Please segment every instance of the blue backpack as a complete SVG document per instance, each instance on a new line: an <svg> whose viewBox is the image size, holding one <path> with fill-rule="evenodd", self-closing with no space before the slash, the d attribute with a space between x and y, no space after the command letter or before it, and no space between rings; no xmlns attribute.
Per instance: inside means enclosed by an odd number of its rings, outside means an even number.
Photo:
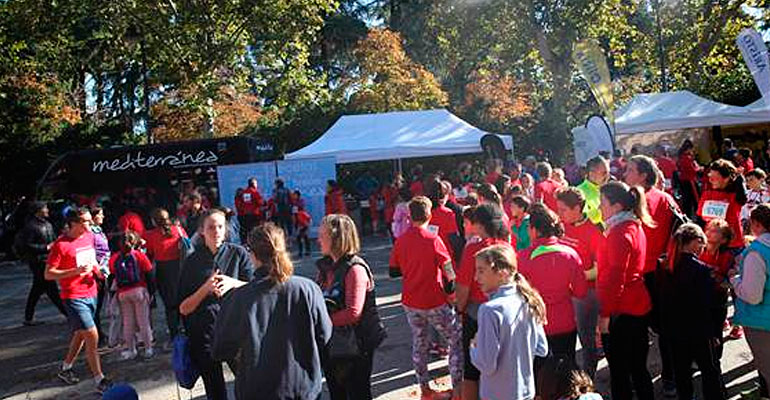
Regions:
<svg viewBox="0 0 770 400"><path fill-rule="evenodd" d="M191 390L195 385L200 375L191 358L190 353L190 349L189 338L184 334L179 334L174 337L173 342L172 365L178 384L183 388Z"/></svg>
<svg viewBox="0 0 770 400"><path fill-rule="evenodd" d="M118 288L129 287L142 282L142 278L137 259L131 252L127 254L121 254L116 261L115 266L115 273Z"/></svg>

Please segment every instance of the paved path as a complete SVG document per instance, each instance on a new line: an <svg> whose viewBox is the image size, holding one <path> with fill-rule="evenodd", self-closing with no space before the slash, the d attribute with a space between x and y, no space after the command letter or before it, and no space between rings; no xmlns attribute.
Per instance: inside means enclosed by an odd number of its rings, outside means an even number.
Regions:
<svg viewBox="0 0 770 400"><path fill-rule="evenodd" d="M0 398L17 399L97 399L90 378L75 386L65 386L54 376L66 349L69 332L65 321L46 298L41 299L37 311L37 318L46 321L44 325L33 327L21 327L24 304L31 279L31 275L24 265L7 263L0 266ZM390 335L375 355L373 379L373 390L377 399L390 400L419 398L410 356L411 338L407 322L400 304L400 281L387 277L387 263L390 245L386 238L365 238L364 243L364 257L371 263L377 284L378 295L377 302ZM169 353L159 353L154 359L146 361L117 361L117 350L103 355L104 371L116 381L128 382L135 386L144 400L177 399L177 390L171 370ZM753 386L756 375L751 364L751 355L744 340L727 342L722 364L731 398L739 398L741 392ZM436 359L430 366L440 386L446 386L449 380L446 360ZM311 258L296 260L296 274L312 277L316 271ZM167 338L158 327L163 327L162 312L159 307L154 313L154 323L157 343L163 343ZM602 392L606 392L608 376L606 363L601 361L596 383ZM201 381L192 391L180 390L181 398L206 399ZM659 374L659 363L654 349L650 353L650 371ZM82 356L74 368L82 378L89 376ZM660 380L656 377L657 398L662 399ZM232 375L228 371L227 380L232 391Z"/></svg>

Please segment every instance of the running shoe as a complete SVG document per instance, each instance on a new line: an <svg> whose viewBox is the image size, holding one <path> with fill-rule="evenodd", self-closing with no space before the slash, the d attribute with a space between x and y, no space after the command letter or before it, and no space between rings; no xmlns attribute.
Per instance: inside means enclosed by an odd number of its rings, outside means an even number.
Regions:
<svg viewBox="0 0 770 400"><path fill-rule="evenodd" d="M108 378L105 377L100 380L96 387L96 392L102 395L113 386L113 381Z"/></svg>
<svg viewBox="0 0 770 400"><path fill-rule="evenodd" d="M64 370L60 370L58 374L57 375L62 381L68 385L72 385L76 384L80 381L79 379L71 368Z"/></svg>

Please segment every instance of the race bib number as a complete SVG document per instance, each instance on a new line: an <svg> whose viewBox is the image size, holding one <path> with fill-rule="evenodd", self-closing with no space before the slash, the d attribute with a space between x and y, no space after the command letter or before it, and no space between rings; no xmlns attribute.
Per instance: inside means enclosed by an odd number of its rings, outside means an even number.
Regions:
<svg viewBox="0 0 770 400"><path fill-rule="evenodd" d="M435 225L428 225L427 227L428 231L429 231L437 235L438 235L439 231L439 227Z"/></svg>
<svg viewBox="0 0 770 400"><path fill-rule="evenodd" d="M725 219L729 205L729 203L721 201L709 200L704 202L702 213L704 218L718 218Z"/></svg>
<svg viewBox="0 0 770 400"><path fill-rule="evenodd" d="M76 249L76 266L98 265L96 258L95 250L91 247L88 248Z"/></svg>
<svg viewBox="0 0 770 400"><path fill-rule="evenodd" d="M243 196L243 201L247 203L250 203L252 200L252 195L249 193L244 193Z"/></svg>
<svg viewBox="0 0 770 400"><path fill-rule="evenodd" d="M292 209L292 213L294 214L298 213L299 209L297 206L293 206Z"/></svg>

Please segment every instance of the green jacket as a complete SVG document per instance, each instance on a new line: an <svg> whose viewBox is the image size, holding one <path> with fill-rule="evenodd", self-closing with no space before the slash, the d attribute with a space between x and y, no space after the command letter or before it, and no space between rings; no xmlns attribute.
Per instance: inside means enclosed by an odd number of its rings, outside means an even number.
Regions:
<svg viewBox="0 0 770 400"><path fill-rule="evenodd" d="M586 199L585 207L583 211L592 223L603 226L603 221L600 208L600 187L587 179L586 179L576 188L583 193Z"/></svg>
<svg viewBox="0 0 770 400"><path fill-rule="evenodd" d="M526 215L522 220L520 225L516 226L515 222L511 220L511 234L516 240L516 250L522 250L527 248L531 246L531 241L528 233L529 221L530 216Z"/></svg>

